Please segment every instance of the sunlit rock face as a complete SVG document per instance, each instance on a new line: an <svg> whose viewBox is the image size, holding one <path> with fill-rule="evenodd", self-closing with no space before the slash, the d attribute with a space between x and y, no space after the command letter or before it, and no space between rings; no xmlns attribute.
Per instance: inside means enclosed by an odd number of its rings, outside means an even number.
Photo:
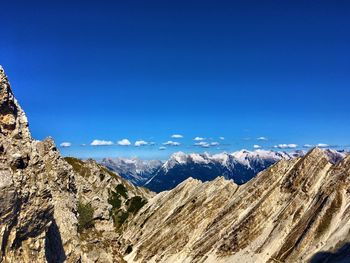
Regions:
<svg viewBox="0 0 350 263"><path fill-rule="evenodd" d="M0 227L1 255L4 262L34 262L58 260L68 260L75 261L79 259L79 251L76 228L76 208L74 175L70 167L60 156L51 138L41 142L32 139L28 128L28 121L23 111L14 97L7 78L1 67L0 72L0 178L0 197L1 203L0 210Z"/></svg>
<svg viewBox="0 0 350 263"><path fill-rule="evenodd" d="M348 251L338 253L349 242L350 218L350 159L349 155L335 164L330 163L327 155L323 150L315 148L303 157L280 161L244 185L238 186L231 181L221 178L205 183L192 179L187 180L171 191L158 194L146 205L129 225L123 235L124 246L132 246L133 250L125 257L128 262L307 262L326 257L343 256Z"/></svg>

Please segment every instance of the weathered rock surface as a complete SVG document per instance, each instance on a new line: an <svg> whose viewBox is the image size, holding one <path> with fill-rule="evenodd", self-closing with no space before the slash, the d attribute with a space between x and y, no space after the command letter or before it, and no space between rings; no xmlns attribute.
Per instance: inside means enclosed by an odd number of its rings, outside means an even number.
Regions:
<svg viewBox="0 0 350 263"><path fill-rule="evenodd" d="M330 163L327 156L323 150L315 148L305 156L294 159L281 161L261 173L251 181L240 186L221 178L205 183L192 179L187 180L172 191L160 193L151 200L129 224L123 235L123 246L133 246L133 251L124 258L129 262L305 262L322 257L329 257L334 254L316 254L323 251L335 251L350 241L350 207L350 155L336 164Z"/></svg>
<svg viewBox="0 0 350 263"><path fill-rule="evenodd" d="M28 127L27 118L14 97L7 79L2 68L0 68L0 196L1 203L0 208L0 229L1 259L6 262L38 262L42 261L59 262L66 260L71 263L79 260L79 251L76 228L76 210L74 176L72 170L60 157L51 139L41 142L32 140Z"/></svg>

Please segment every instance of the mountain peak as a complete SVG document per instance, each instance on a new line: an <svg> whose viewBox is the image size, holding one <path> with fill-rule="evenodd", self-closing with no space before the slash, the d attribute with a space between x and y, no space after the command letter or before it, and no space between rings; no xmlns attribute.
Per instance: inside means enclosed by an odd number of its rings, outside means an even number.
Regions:
<svg viewBox="0 0 350 263"><path fill-rule="evenodd" d="M318 147L315 147L313 148L306 154L304 158L306 159L307 158L320 158L324 157L328 159L326 154L324 150Z"/></svg>
<svg viewBox="0 0 350 263"><path fill-rule="evenodd" d="M6 136L11 135L11 137L18 139L30 138L30 135L28 127L28 122L26 117L24 113L14 97L8 80L3 68L0 66L0 132Z"/></svg>
<svg viewBox="0 0 350 263"><path fill-rule="evenodd" d="M0 67L0 76L1 80L4 76L6 76L4 72L4 70L1 64Z"/></svg>

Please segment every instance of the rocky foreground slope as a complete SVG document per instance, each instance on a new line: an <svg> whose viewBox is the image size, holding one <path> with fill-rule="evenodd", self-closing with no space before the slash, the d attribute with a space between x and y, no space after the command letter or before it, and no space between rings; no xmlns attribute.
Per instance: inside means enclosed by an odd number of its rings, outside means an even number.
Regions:
<svg viewBox="0 0 350 263"><path fill-rule="evenodd" d="M247 183L239 186L230 181L221 178L205 183L192 179L187 180L170 192L163 192L154 197L139 213L123 234L124 246L133 244L133 251L125 258L129 262L306 262L332 254L316 254L322 251L335 251L350 242L350 156L334 165L328 161L328 158L323 150L315 148L304 157L288 160L282 160Z"/></svg>
<svg viewBox="0 0 350 263"><path fill-rule="evenodd" d="M315 148L304 156L278 162L245 184L239 185L220 177L208 183L189 178L172 190L155 194L143 188L136 187L92 160L83 161L73 158L61 158L51 138L41 142L31 138L26 117L13 95L6 77L0 67L0 262L186 262L349 262L350 250L350 155L335 163L324 150Z"/></svg>

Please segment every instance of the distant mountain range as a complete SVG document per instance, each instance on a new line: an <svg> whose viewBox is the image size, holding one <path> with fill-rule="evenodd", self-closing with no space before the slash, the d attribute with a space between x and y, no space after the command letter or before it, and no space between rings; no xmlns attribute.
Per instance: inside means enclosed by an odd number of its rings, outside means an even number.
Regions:
<svg viewBox="0 0 350 263"><path fill-rule="evenodd" d="M157 160L141 160L137 158L128 159L124 158L104 158L101 163L102 164L109 169L116 172L121 176L134 184L139 186L143 186L150 178L154 176L157 171L161 168L164 162Z"/></svg>
<svg viewBox="0 0 350 263"><path fill-rule="evenodd" d="M213 155L206 153L200 154L196 153L188 154L181 152L174 153L168 160L164 162L157 160L146 161L135 158L131 159L119 158L106 158L102 160L101 164L114 171L124 178L139 186L144 186L155 192L159 192L172 189L185 180L190 177L204 181L214 180L217 176L222 176L226 179L231 179L238 184L242 184L252 179L255 175L269 167L282 159L291 159L305 155L305 151L299 150L290 152L259 150L252 151L243 150L232 153L222 153ZM325 148L325 152L331 162L335 163L345 157L345 152L341 152Z"/></svg>

